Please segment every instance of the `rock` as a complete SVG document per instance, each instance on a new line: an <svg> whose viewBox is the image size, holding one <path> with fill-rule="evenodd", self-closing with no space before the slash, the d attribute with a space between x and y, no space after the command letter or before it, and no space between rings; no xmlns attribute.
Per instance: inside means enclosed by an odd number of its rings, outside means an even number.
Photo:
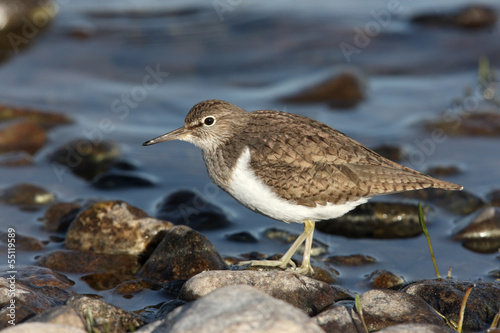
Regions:
<svg viewBox="0 0 500 333"><path fill-rule="evenodd" d="M363 332L363 326L359 315L354 310L354 301L341 301L332 305L314 317L313 319L325 332L330 333L342 332L343 333L356 333Z"/></svg>
<svg viewBox="0 0 500 333"><path fill-rule="evenodd" d="M385 270L377 270L368 275L368 279L370 280L372 288L393 289L399 287L405 283L404 278L393 273Z"/></svg>
<svg viewBox="0 0 500 333"><path fill-rule="evenodd" d="M155 185L154 181L145 175L141 175L129 172L125 172L121 171L120 172L111 170L93 179L91 185L95 188L106 190L113 189L120 189L140 187L150 187Z"/></svg>
<svg viewBox="0 0 500 333"><path fill-rule="evenodd" d="M51 323L33 322L25 323L11 327L7 328L2 332L9 333L34 333L32 332L41 333L66 333L70 332L75 333L86 333L88 331L68 325Z"/></svg>
<svg viewBox="0 0 500 333"><path fill-rule="evenodd" d="M414 23L423 24L433 26L450 26L469 29L487 28L494 26L497 20L497 15L494 9L486 6L479 5L473 4L475 5L469 5L460 9L446 13L425 13L416 15L411 18L411 22Z"/></svg>
<svg viewBox="0 0 500 333"><path fill-rule="evenodd" d="M292 95L282 98L281 101L287 103L328 103L331 107L344 108L350 108L354 106L364 99L364 83L360 76L352 72L341 72L321 82Z"/></svg>
<svg viewBox="0 0 500 333"><path fill-rule="evenodd" d="M490 192L487 196L491 204L491 205L495 206L500 207L500 190L498 189Z"/></svg>
<svg viewBox="0 0 500 333"><path fill-rule="evenodd" d="M238 242L243 243L256 243L259 241L258 240L254 235L249 232L244 231L242 232L234 233L226 235L225 238L230 241Z"/></svg>
<svg viewBox="0 0 500 333"><path fill-rule="evenodd" d="M230 225L230 222L222 209L214 204L209 202L201 194L188 190L182 190L171 194L163 199L157 206L156 218L162 219L170 221L178 225L186 225L196 230L211 230L224 228Z"/></svg>
<svg viewBox="0 0 500 333"><path fill-rule="evenodd" d="M55 199L54 195L45 189L39 186L27 183L22 183L14 185L3 190L0 194L0 201L12 205L16 205L21 206L28 209L35 208L52 203Z"/></svg>
<svg viewBox="0 0 500 333"><path fill-rule="evenodd" d="M155 283L160 284L173 280L188 279L201 272L208 270L215 270L226 269L227 267L223 259L209 240L201 234L186 226L176 226L170 229L149 258L139 271L138 276Z"/></svg>
<svg viewBox="0 0 500 333"><path fill-rule="evenodd" d="M34 315L42 312L53 306L61 305L73 294L69 290L72 284L68 279L60 274L55 273L50 269L33 266L16 266L17 273L11 273L7 267L0 270L0 309L0 318L6 318L10 310L7 306L11 304L11 300L15 300L15 322L19 323ZM5 319L0 322L0 328L4 328L10 326ZM12 288L15 288L15 296L11 298L10 294Z"/></svg>
<svg viewBox="0 0 500 333"><path fill-rule="evenodd" d="M325 259L325 262L330 263L336 265L357 266L375 263L376 259L370 256L361 254L353 254L355 255L351 255L341 256L339 255L335 256L331 256Z"/></svg>
<svg viewBox="0 0 500 333"><path fill-rule="evenodd" d="M448 319L458 323L461 304L466 291L473 283L466 281L447 280L429 280L412 283L401 290L407 293L419 297L422 299ZM493 282L475 282L476 285L470 294L467 300L463 328L464 331L481 331L486 329L491 323L494 316L500 308L500 284Z"/></svg>
<svg viewBox="0 0 500 333"><path fill-rule="evenodd" d="M455 175L462 173L462 170L458 167L454 165L440 165L442 166L437 166L429 167L425 172L425 173L434 177L441 178L447 177Z"/></svg>
<svg viewBox="0 0 500 333"><path fill-rule="evenodd" d="M139 258L135 256L123 254L107 254L88 252L83 252L68 250L55 250L44 254L38 259L37 264L44 267L50 268L56 271L71 273L103 273L114 272L114 274L135 274L140 268Z"/></svg>
<svg viewBox="0 0 500 333"><path fill-rule="evenodd" d="M28 121L22 121L9 124L6 126L0 129L0 154L11 152L16 152L23 151L33 156L37 151L43 147L47 139L46 131L35 123Z"/></svg>
<svg viewBox="0 0 500 333"><path fill-rule="evenodd" d="M39 322L57 324L63 325L67 325L78 329L85 330L86 328L82 319L79 315L75 310L75 309L67 305L64 305L53 307L39 314L34 317L29 319L28 322Z"/></svg>
<svg viewBox="0 0 500 333"><path fill-rule="evenodd" d="M401 324L397 325L394 325L378 331L380 333L455 333L456 331L450 328L431 324Z"/></svg>
<svg viewBox="0 0 500 333"><path fill-rule="evenodd" d="M352 295L346 294L344 290L337 292L326 283L296 273L280 271L207 271L194 276L185 283L181 290L179 297L184 300L189 301L195 300L208 294L217 289L231 285L239 285L243 284L252 286L265 293L271 296L284 301L302 310L310 315L314 315L318 313L326 307L339 299L347 299L352 297Z"/></svg>
<svg viewBox="0 0 500 333"><path fill-rule="evenodd" d="M15 237L15 249L19 251L19 250L24 251L39 251L45 248L45 246L42 242L35 238L30 236L26 236L16 232ZM0 231L0 239L3 244L7 249L7 244L8 236L9 232Z"/></svg>
<svg viewBox="0 0 500 333"><path fill-rule="evenodd" d="M43 219L44 225L45 230L53 232L66 232L72 221L74 220L81 209L81 205L75 202L70 203L62 202L51 205L46 211Z"/></svg>
<svg viewBox="0 0 500 333"><path fill-rule="evenodd" d="M420 202L425 201L459 215L467 215L485 206L486 204L484 200L476 195L464 190L460 191L449 191L441 189L436 189L432 188L428 189L404 192L396 194L398 196L410 199L418 200Z"/></svg>
<svg viewBox="0 0 500 333"><path fill-rule="evenodd" d="M5 18L0 29L0 51L17 53L22 49L31 44L32 40L42 33L49 25L51 21L56 15L58 6L53 0L23 0L16 1L2 0L0 3L0 10Z"/></svg>
<svg viewBox="0 0 500 333"><path fill-rule="evenodd" d="M457 226L458 230L454 232L453 239L461 241L463 246L473 251L481 253L492 253L497 252L500 248L500 207L487 207L477 212L458 221Z"/></svg>
<svg viewBox="0 0 500 333"><path fill-rule="evenodd" d="M208 295L174 310L164 319L139 329L137 333L155 332L186 333L216 333L258 332L263 333L301 333L305 332L312 333L324 333L318 325L304 313L285 302L271 297L250 286L237 285L224 287L216 290Z"/></svg>
<svg viewBox="0 0 500 333"><path fill-rule="evenodd" d="M139 255L140 254L146 255L152 252L153 250L163 237L166 231L172 228L173 224L169 222L158 220L149 216L146 212L123 201L103 201L95 204L87 209L80 212L72 223L68 231L65 244L68 249L79 251L88 251L98 253Z"/></svg>
<svg viewBox="0 0 500 333"><path fill-rule="evenodd" d="M299 235L291 233L287 231L275 228L269 228L264 231L263 235L268 239L277 240L285 244L292 244L296 240ZM328 245L321 242L317 240L313 239L311 251L311 256L316 257L314 256L319 256L328 252ZM303 244L298 248L297 253L302 254L304 253L305 246Z"/></svg>
<svg viewBox="0 0 500 333"><path fill-rule="evenodd" d="M15 151L17 152L12 152L1 154L0 155L0 166L9 167L21 167L31 165L33 165L33 156L23 151Z"/></svg>
<svg viewBox="0 0 500 333"><path fill-rule="evenodd" d="M418 297L406 293L386 289L382 290L374 290L363 293L360 298L364 318L369 331L376 331L391 326L402 323L408 323L431 324L445 327L444 322L436 313L431 306Z"/></svg>
<svg viewBox="0 0 500 333"><path fill-rule="evenodd" d="M0 122L16 119L28 120L31 122L36 124L45 129L49 129L55 126L63 124L68 124L72 122L72 121L67 115L55 113L51 113L45 112L38 110L22 108L7 106L0 105Z"/></svg>
<svg viewBox="0 0 500 333"><path fill-rule="evenodd" d="M87 296L75 296L68 300L67 305L73 308L85 322L89 321L93 323L92 327L98 332L108 332L115 333L129 331L137 331L136 328L145 324L145 321L139 316L131 312L126 311L101 300L92 298ZM92 319L88 317L90 312Z"/></svg>
<svg viewBox="0 0 500 333"><path fill-rule="evenodd" d="M155 290L159 290L160 287L147 281L136 279L132 279L121 283L114 288L113 293L121 295L126 298L129 298L134 295L145 289Z"/></svg>
<svg viewBox="0 0 500 333"><path fill-rule="evenodd" d="M158 311L158 312L155 317L157 319L161 319L165 318L168 314L180 306L187 304L187 302L181 300L175 299L167 301L163 304L162 305Z"/></svg>
<svg viewBox="0 0 500 333"><path fill-rule="evenodd" d="M108 141L103 141L95 142L85 139L75 139L58 148L47 157L57 174L62 175L63 172L57 164L64 166L70 169L73 174L88 181L93 179L99 175L104 173L110 169L114 161L120 156L121 152L118 144Z"/></svg>
<svg viewBox="0 0 500 333"><path fill-rule="evenodd" d="M316 223L316 229L329 234L341 235L348 237L358 238L363 237L388 239L393 238L401 238L414 237L422 233L418 217L418 209L417 205L401 203L385 202L368 202L357 207L352 211L341 217L331 220Z"/></svg>
<svg viewBox="0 0 500 333"><path fill-rule="evenodd" d="M500 114L488 111L475 111L472 113L460 118L460 123L458 124L454 121L450 121L446 117L437 121L433 121L426 123L426 127L430 132L436 129L440 129L445 134L453 136L473 136L494 137L498 137L500 134Z"/></svg>
<svg viewBox="0 0 500 333"><path fill-rule="evenodd" d="M405 156L401 147L394 145L386 144L373 148L372 150L384 157L391 160L395 162L399 162L404 160Z"/></svg>

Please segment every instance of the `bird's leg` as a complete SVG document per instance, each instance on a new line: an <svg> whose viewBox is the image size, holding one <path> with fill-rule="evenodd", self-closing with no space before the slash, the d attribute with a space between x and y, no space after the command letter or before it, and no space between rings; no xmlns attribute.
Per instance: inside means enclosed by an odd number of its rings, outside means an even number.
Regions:
<svg viewBox="0 0 500 333"><path fill-rule="evenodd" d="M285 270L289 264L293 267L288 269L294 271L304 274L313 273L312 267L310 265L310 254L311 250L314 227L315 224L312 220L308 219L304 223L304 229L303 231L284 255L281 259L277 260L262 260L242 261L237 265L263 266L274 267L279 267ZM306 240L303 262L300 268L296 268L295 263L291 259L299 247Z"/></svg>

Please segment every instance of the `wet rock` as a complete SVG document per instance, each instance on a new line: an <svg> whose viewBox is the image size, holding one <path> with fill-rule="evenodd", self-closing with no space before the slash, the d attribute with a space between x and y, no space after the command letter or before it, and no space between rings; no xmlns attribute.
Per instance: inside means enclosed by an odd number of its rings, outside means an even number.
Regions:
<svg viewBox="0 0 500 333"><path fill-rule="evenodd" d="M48 156L48 158L57 174L62 175L65 170L58 165L66 167L75 175L86 180L91 180L99 175L104 173L110 169L114 161L120 156L121 152L118 144L108 141L103 141L95 142L85 139L75 139L58 148Z"/></svg>
<svg viewBox="0 0 500 333"><path fill-rule="evenodd" d="M460 309L466 290L472 285L472 282L450 280L446 280L431 280L415 282L402 289L407 293L418 296L443 315L458 324ZM476 282L476 286L472 291L467 300L463 328L464 331L478 331L486 329L491 323L494 316L500 308L500 286L494 282Z"/></svg>
<svg viewBox="0 0 500 333"><path fill-rule="evenodd" d="M492 253L497 252L500 248L500 207L487 207L471 215L464 218L457 223L457 231L454 232L453 238L456 240L461 241L463 246L473 251L481 253Z"/></svg>
<svg viewBox="0 0 500 333"><path fill-rule="evenodd" d="M444 322L436 313L431 306L418 297L406 293L386 289L382 290L374 290L363 293L360 298L364 318L369 331L376 331L391 326L402 323L408 323L431 324L443 327L445 326Z"/></svg>
<svg viewBox="0 0 500 333"><path fill-rule="evenodd" d="M157 209L156 217L162 219L170 221L178 225L186 225L196 230L210 230L224 228L230 225L230 222L222 209L214 204L209 202L200 194L190 190L182 190L171 194L165 198L158 204Z"/></svg>
<svg viewBox="0 0 500 333"><path fill-rule="evenodd" d="M48 253L44 254L38 259L37 264L57 271L69 273L97 273L116 272L116 274L135 274L140 268L139 258L135 256L123 254L107 254L88 252L83 252L68 250L55 250Z"/></svg>
<svg viewBox="0 0 500 333"><path fill-rule="evenodd" d="M8 153L0 154L0 166L11 167L21 167L31 165L33 164L33 156L23 151L18 151L16 152L12 152Z"/></svg>
<svg viewBox="0 0 500 333"><path fill-rule="evenodd" d="M159 290L160 287L147 281L136 279L120 283L114 288L113 292L127 298L145 289L155 290Z"/></svg>
<svg viewBox="0 0 500 333"><path fill-rule="evenodd" d="M456 331L450 328L431 324L400 324L396 325L377 331L380 333L455 333Z"/></svg>
<svg viewBox="0 0 500 333"><path fill-rule="evenodd" d="M492 190L487 196L489 200L491 205L495 206L500 207L500 190Z"/></svg>
<svg viewBox="0 0 500 333"><path fill-rule="evenodd" d="M43 147L47 139L46 131L38 125L29 121L22 121L20 122L10 123L2 128L0 130L0 154L11 152L16 152L23 151L33 156L37 151Z"/></svg>
<svg viewBox="0 0 500 333"><path fill-rule="evenodd" d="M15 249L23 251L39 251L45 248L45 246L42 242L37 239L33 237L20 234L21 233L15 233ZM4 244L5 248L7 248L7 241L9 232L0 231L0 242Z"/></svg>
<svg viewBox="0 0 500 333"><path fill-rule="evenodd" d="M176 226L170 229L149 258L139 271L138 276L147 280L160 284L173 280L188 279L201 272L208 270L215 270L226 269L227 267L223 259L209 240L201 234L186 226Z"/></svg>
<svg viewBox="0 0 500 333"><path fill-rule="evenodd" d="M57 4L50 0L28 0L16 1L2 0L0 3L0 10L3 14L4 20L0 29L0 50L3 52L17 52L31 44L30 42L43 32L49 25L51 21L55 16L57 12ZM29 33L29 37L26 36L27 30Z"/></svg>
<svg viewBox="0 0 500 333"><path fill-rule="evenodd" d="M485 111L481 112L478 111L461 118L459 124L455 121L450 122L449 120L441 119L434 122L429 122L426 124L426 128L431 131L438 128L448 135L457 136L475 136L496 137L500 135L500 114Z"/></svg>
<svg viewBox="0 0 500 333"><path fill-rule="evenodd" d="M442 166L437 166L429 167L425 172L425 173L434 177L441 178L442 178L459 174L463 171L459 167L452 165L440 165Z"/></svg>
<svg viewBox="0 0 500 333"><path fill-rule="evenodd" d="M206 295L217 289L231 285L250 285L267 294L278 299L285 301L311 315L315 315L329 305L338 300L352 298L352 295L346 293L344 289L337 290L332 288L326 283L296 273L279 271L207 271L199 274L193 277L186 282L182 288L179 297L184 300L189 301L197 299Z"/></svg>
<svg viewBox="0 0 500 333"><path fill-rule="evenodd" d="M55 200L55 196L51 193L45 189L39 186L32 184L24 183L14 185L3 190L0 194L0 201L12 205L16 205L21 206L25 208L35 208L42 205L46 205L51 203Z"/></svg>
<svg viewBox="0 0 500 333"><path fill-rule="evenodd" d="M319 326L303 312L287 303L269 296L250 286L237 285L224 287L216 290L208 295L174 310L165 319L146 326L137 331L137 333L155 332L188 333L204 332L208 333L253 332L265 333L286 332L294 333L311 332L324 333Z"/></svg>
<svg viewBox="0 0 500 333"><path fill-rule="evenodd" d="M82 282L83 281L94 290L100 291L109 290L114 288L121 284L129 281L135 278L135 275L127 272L110 271L108 272L104 272L92 273L81 277Z"/></svg>
<svg viewBox="0 0 500 333"><path fill-rule="evenodd" d="M329 234L342 235L348 237L358 238L363 237L388 239L393 238L400 238L415 237L422 233L418 218L418 210L417 205L401 203L385 202L369 202L357 207L352 211L343 216L336 219L316 223L316 228L321 231Z"/></svg>
<svg viewBox="0 0 500 333"><path fill-rule="evenodd" d="M405 156L401 147L393 145L386 144L381 146L373 148L374 151L382 156L395 162L399 162L403 160L404 160Z"/></svg>
<svg viewBox="0 0 500 333"><path fill-rule="evenodd" d="M476 5L471 5L449 12L439 13L441 12L433 13L425 13L416 15L411 18L411 22L421 24L432 26L450 26L469 29L485 28L494 26L497 20L497 14L494 9L486 6Z"/></svg>
<svg viewBox="0 0 500 333"><path fill-rule="evenodd" d="M398 193L397 195L405 198L417 200L420 202L425 201L459 215L467 215L485 206L486 204L484 200L476 195L465 190L459 191L449 191L441 189L433 189L427 189Z"/></svg>
<svg viewBox="0 0 500 333"><path fill-rule="evenodd" d="M385 270L377 270L369 274L368 278L373 288L389 289L393 289L401 286L405 282L404 278L393 273Z"/></svg>
<svg viewBox="0 0 500 333"><path fill-rule="evenodd" d="M282 98L281 101L287 103L328 103L331 107L342 108L348 108L353 107L362 100L364 99L364 83L360 76L352 72L342 72L321 82L292 95Z"/></svg>
<svg viewBox="0 0 500 333"><path fill-rule="evenodd" d="M70 291L71 283L67 278L60 274L58 274L49 269L35 266L16 266L16 274L10 273L8 267L0 269L0 309L0 318L7 318L9 311L8 307L11 303L11 299L15 300L16 314L16 323L19 323L34 315L42 312L53 306L62 305L66 300L72 296L72 292ZM14 282L15 294L13 298L9 296L9 292L12 288ZM8 326L7 321L2 320L0 323L0 328L4 328Z"/></svg>
<svg viewBox="0 0 500 333"><path fill-rule="evenodd" d="M105 190L114 189L121 189L139 187L150 187L155 185L155 182L147 176L128 172L120 171L109 171L104 174L98 176L92 181L91 185L96 188Z"/></svg>
<svg viewBox="0 0 500 333"><path fill-rule="evenodd" d="M49 129L57 125L68 124L73 121L67 116L63 114L51 113L45 112L38 110L22 108L6 106L0 105L0 122L9 120L18 119L28 120L40 126L45 129Z"/></svg>
<svg viewBox="0 0 500 333"><path fill-rule="evenodd" d="M187 302L181 300L175 299L167 301L161 306L156 315L155 318L159 319L163 319L164 318L171 312L180 306L187 304Z"/></svg>
<svg viewBox="0 0 500 333"><path fill-rule="evenodd" d="M91 314L94 329L98 332L108 332L115 333L129 331L137 331L136 328L145 324L145 321L139 316L131 312L126 311L101 300L92 298L87 296L75 296L68 300L67 305L74 309L84 321L90 320L89 313Z"/></svg>
<svg viewBox="0 0 500 333"><path fill-rule="evenodd" d="M335 256L331 256L325 259L325 262L330 263L336 265L357 266L375 263L376 259L370 256L361 254L355 254L353 255L349 255L341 256L339 255Z"/></svg>
<svg viewBox="0 0 500 333"><path fill-rule="evenodd" d="M87 331L82 329L73 327L73 326L62 324L49 323L35 322L31 322L29 323L25 323L11 327L7 328L2 332L9 333L31 333L35 332L40 333L66 333L70 332L75 333L87 333Z"/></svg>
<svg viewBox="0 0 500 333"><path fill-rule="evenodd" d="M71 223L76 217L78 213L82 208L80 204L75 202L70 203L62 202L51 205L46 211L43 219L44 225L45 230L53 232L65 232L68 228Z"/></svg>
<svg viewBox="0 0 500 333"><path fill-rule="evenodd" d="M257 243L258 239L253 235L249 232L244 231L242 232L234 233L226 235L225 238L228 240L236 242L245 243Z"/></svg>
<svg viewBox="0 0 500 333"><path fill-rule="evenodd" d="M98 253L117 254L125 254L134 255L151 253L164 235L166 230L169 230L173 226L170 222L158 220L149 216L146 212L123 201L105 201L96 203L87 209L80 212L72 223L68 231L65 244L68 249L79 251L86 251Z"/></svg>
<svg viewBox="0 0 500 333"><path fill-rule="evenodd" d="M63 325L67 325L72 327L71 332L75 328L85 330L86 328L82 319L76 311L71 306L66 305L59 306L53 307L39 314L34 317L29 319L28 322L37 322L57 324Z"/></svg>
<svg viewBox="0 0 500 333"><path fill-rule="evenodd" d="M342 332L343 333L357 333L365 331L359 315L354 309L354 301L340 301L330 306L313 318L313 319L325 332L330 333Z"/></svg>
<svg viewBox="0 0 500 333"><path fill-rule="evenodd" d="M263 236L269 239L277 240L285 244L292 244L296 240L299 235L298 234L294 234L284 230L275 228L269 228L264 231ZM319 256L328 252L328 245L321 242L317 240L313 239L311 251L311 256ZM303 244L298 248L297 253L302 254L304 253L305 246Z"/></svg>

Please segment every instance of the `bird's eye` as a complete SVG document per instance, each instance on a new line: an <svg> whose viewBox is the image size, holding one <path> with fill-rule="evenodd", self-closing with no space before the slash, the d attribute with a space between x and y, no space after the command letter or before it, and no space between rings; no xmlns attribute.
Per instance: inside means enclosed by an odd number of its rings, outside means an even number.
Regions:
<svg viewBox="0 0 500 333"><path fill-rule="evenodd" d="M214 124L215 122L215 118L211 116L206 117L203 121L203 122L205 125L210 126Z"/></svg>

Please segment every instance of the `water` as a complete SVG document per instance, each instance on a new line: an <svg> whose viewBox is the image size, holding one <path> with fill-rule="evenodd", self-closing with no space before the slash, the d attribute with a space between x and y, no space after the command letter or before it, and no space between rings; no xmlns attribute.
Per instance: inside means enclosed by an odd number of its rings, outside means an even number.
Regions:
<svg viewBox="0 0 500 333"><path fill-rule="evenodd" d="M224 234L240 231L260 232L269 227L276 227L299 233L302 226L280 223L247 210L210 182L198 149L186 143L176 142L148 147L140 146L144 141L181 126L185 115L193 104L208 98L224 99L246 109L278 109L311 117L333 126L369 147L389 143L401 145L412 157L405 164L420 170L435 164L457 164L466 171L448 179L481 196L500 186L499 138L448 138L426 153L418 143L430 138L421 126L423 119L438 119L456 98L463 97L465 88L476 86L478 58L488 57L493 67L499 65L500 46L498 25L492 29L468 31L458 29L421 27L409 24L407 18L419 11L452 8L458 5L458 1L399 1L401 7L359 52L346 57L338 46L343 42L353 44L356 28L376 21L373 15L387 9L387 1L360 2L356 1L272 2L236 1L222 14L214 8L214 2L192 1L93 1L59 1L59 14L46 32L36 37L28 48L2 64L0 68L0 103L67 114L75 119L76 123L51 130L48 144L35 156L34 166L0 169L0 188L26 181L39 184L66 201L91 198L124 200L153 214L156 203L166 194L182 188L196 189L225 209L234 222L230 228L205 233L223 255L235 255L256 250L266 253L284 252L288 247L264 239L257 245L225 241ZM99 191L68 172L58 176L46 159L47 154L70 139L86 136L93 140L112 140L120 143L125 158L136 163L143 172L157 178L158 187ZM366 287L363 276L377 269L386 269L402 275L408 280L435 277L424 237L400 240L349 239L318 233L314 236L329 245L329 254L365 253L379 260L375 265L352 268L340 267L340 284L362 292ZM366 99L352 110L334 111L323 105L297 105L280 103L279 98L316 82L317 78L340 69L355 68L366 76ZM467 250L449 238L456 217L437 209L428 218L432 223L429 228L442 275L451 265L454 277L462 279L488 278L486 273L500 266L495 254L478 254ZM32 264L43 252L64 247L61 243L53 242L38 220L44 211L27 212L1 205L0 227L16 226L17 233L34 236L48 243L46 251L18 254L21 263ZM108 291L97 292L113 303L135 310L161 301L157 294L126 300ZM77 293L93 293L77 275L72 275ZM482 1L500 10L496 0Z"/></svg>

